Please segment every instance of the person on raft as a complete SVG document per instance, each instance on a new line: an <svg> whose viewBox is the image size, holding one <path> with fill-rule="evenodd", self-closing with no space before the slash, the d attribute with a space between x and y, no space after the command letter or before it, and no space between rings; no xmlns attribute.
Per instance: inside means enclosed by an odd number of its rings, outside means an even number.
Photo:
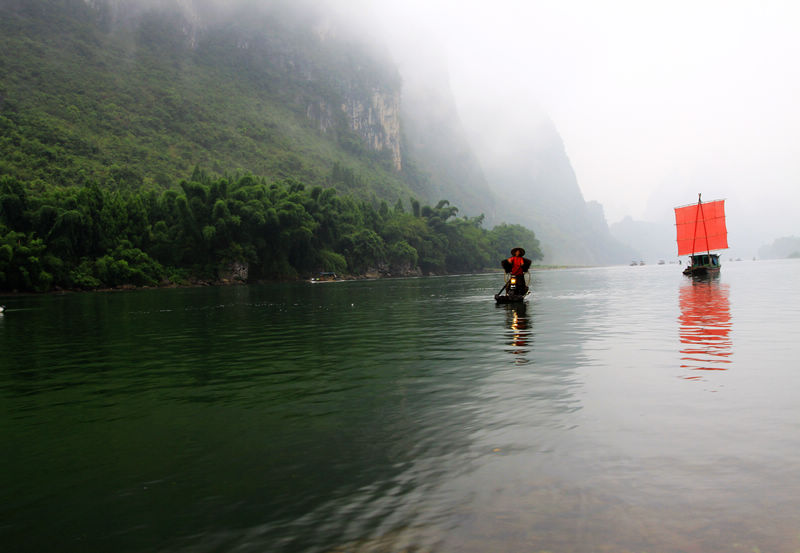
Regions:
<svg viewBox="0 0 800 553"><path fill-rule="evenodd" d="M524 273L528 271L532 262L530 259L524 258L525 250L518 247L511 250L511 256L507 259L502 260L501 264L507 274L518 278L518 294L524 295L527 292L528 288L525 282Z"/></svg>

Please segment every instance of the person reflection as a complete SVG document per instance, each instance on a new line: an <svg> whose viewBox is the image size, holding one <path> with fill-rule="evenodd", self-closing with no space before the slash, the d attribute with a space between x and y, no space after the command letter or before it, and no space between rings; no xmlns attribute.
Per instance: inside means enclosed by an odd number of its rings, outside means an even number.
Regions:
<svg viewBox="0 0 800 553"><path fill-rule="evenodd" d="M509 330L507 336L511 347L508 351L515 355L523 355L528 352L528 343L530 338L531 332L529 328L529 322L526 303L521 302L512 304L503 304L502 306L506 311L506 325ZM527 359L521 358L516 361L519 363L528 363Z"/></svg>
<svg viewBox="0 0 800 553"><path fill-rule="evenodd" d="M723 285L717 279L693 280L684 283L679 291L680 314L679 319L682 362L681 368L697 371L709 371L726 370L731 362L732 349L731 330L732 325L727 285ZM688 379L699 379L701 376L689 376Z"/></svg>

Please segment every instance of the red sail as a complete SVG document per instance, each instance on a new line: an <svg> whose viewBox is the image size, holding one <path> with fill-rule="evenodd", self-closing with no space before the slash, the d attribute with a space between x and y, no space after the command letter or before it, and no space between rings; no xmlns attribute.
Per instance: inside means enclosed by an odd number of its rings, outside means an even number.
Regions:
<svg viewBox="0 0 800 553"><path fill-rule="evenodd" d="M677 235L678 255L686 255L727 248L727 233L724 209L724 200L716 200L675 208Z"/></svg>

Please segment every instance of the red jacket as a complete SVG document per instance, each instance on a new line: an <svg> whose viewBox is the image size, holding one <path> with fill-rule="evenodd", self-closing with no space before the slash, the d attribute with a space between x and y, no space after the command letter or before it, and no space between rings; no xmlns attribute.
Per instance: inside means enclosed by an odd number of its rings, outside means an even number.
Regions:
<svg viewBox="0 0 800 553"><path fill-rule="evenodd" d="M524 272L525 268L525 262L526 260L522 257L513 256L507 259L510 265L510 269L509 272L513 275L518 276L522 276Z"/></svg>

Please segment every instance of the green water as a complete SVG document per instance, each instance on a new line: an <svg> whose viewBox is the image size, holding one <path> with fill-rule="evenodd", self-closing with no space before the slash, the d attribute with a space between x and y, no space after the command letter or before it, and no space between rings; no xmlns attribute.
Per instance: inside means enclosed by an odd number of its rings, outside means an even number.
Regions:
<svg viewBox="0 0 800 553"><path fill-rule="evenodd" d="M523 307L496 306L490 298L503 283L498 275L309 284L302 283L1 298L7 309L0 317L0 551L355 552L448 551L793 551L800 549L800 403L796 402L800 262L725 263L719 280L693 282L676 265L535 272L532 297Z"/></svg>

